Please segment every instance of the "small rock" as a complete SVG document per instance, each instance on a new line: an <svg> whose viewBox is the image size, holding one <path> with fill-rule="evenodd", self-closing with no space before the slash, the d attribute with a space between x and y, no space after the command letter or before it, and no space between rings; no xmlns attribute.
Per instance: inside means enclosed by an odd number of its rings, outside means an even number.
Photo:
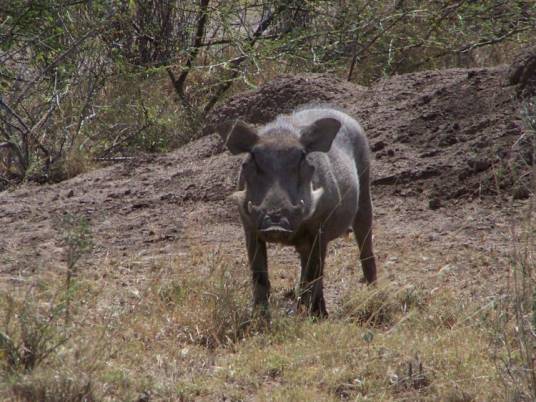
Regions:
<svg viewBox="0 0 536 402"><path fill-rule="evenodd" d="M452 272L455 267L454 266L450 264L447 264L441 268L438 272L438 274L443 275L447 274L451 272Z"/></svg>
<svg viewBox="0 0 536 402"><path fill-rule="evenodd" d="M522 199L526 199L530 197L530 192L527 186L521 185L519 185L513 188L513 190L512 195L514 200Z"/></svg>
<svg viewBox="0 0 536 402"><path fill-rule="evenodd" d="M429 208L432 210L436 210L440 208L441 206L441 202L439 198L431 198L429 201Z"/></svg>
<svg viewBox="0 0 536 402"><path fill-rule="evenodd" d="M379 141L372 145L371 147L371 151L374 152L382 150L385 146L386 145L383 141Z"/></svg>
<svg viewBox="0 0 536 402"><path fill-rule="evenodd" d="M477 173L480 172L487 170L491 165L490 161L484 160L475 159L471 159L467 161L469 167L474 170L473 171Z"/></svg>
<svg viewBox="0 0 536 402"><path fill-rule="evenodd" d="M428 95L424 95L421 99L421 103L424 104L429 103L431 100L432 99L431 96Z"/></svg>
<svg viewBox="0 0 536 402"><path fill-rule="evenodd" d="M66 195L67 198L70 198L74 196L74 190L71 189Z"/></svg>

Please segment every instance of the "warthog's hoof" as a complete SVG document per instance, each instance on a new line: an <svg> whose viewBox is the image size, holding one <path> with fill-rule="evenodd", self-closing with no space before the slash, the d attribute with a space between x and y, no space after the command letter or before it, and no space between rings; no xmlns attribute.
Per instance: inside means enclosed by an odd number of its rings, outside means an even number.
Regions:
<svg viewBox="0 0 536 402"><path fill-rule="evenodd" d="M321 318L323 319L328 317L328 313L326 309L323 298L315 301L311 303L307 303L301 299L299 299L297 305L296 310L299 316L309 316L315 318Z"/></svg>

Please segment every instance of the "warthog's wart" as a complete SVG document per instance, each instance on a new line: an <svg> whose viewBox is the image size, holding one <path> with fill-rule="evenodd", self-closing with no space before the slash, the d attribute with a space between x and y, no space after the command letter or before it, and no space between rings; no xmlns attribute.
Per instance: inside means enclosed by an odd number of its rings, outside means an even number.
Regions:
<svg viewBox="0 0 536 402"><path fill-rule="evenodd" d="M297 111L291 115L280 116L274 121L257 130L240 121L232 121L221 125L218 130L232 154L248 153L240 173L238 190L232 197L237 201L245 234L253 282L254 305L267 312L270 285L267 269L266 242L277 242L294 246L301 257L301 276L298 295L298 306L305 307L310 314L323 316L327 315L322 284L324 261L328 242L343 234L352 226L360 251L360 257L365 279L369 283L376 281L376 268L372 245L372 208L370 196L369 163L369 149L363 130L355 120L343 112L326 107L309 107Z"/></svg>

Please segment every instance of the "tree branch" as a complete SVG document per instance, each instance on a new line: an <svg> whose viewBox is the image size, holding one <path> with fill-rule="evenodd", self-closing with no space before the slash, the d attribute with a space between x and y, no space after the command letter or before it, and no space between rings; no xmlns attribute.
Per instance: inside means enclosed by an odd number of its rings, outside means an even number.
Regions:
<svg viewBox="0 0 536 402"><path fill-rule="evenodd" d="M76 50L77 50L82 43L89 38L99 33L104 30L104 27L100 28L91 30L78 39L72 46L61 54L51 63L38 74L35 78L31 80L21 92L13 104L17 105L23 100L27 93L30 88L36 83L41 80L41 78L51 70L57 66L65 59L70 55Z"/></svg>
<svg viewBox="0 0 536 402"><path fill-rule="evenodd" d="M208 16L208 12L209 0L201 0L196 31L193 44L191 50L187 56L185 65L177 79L169 66L166 70L177 95L183 104L185 106L189 108L190 104L184 92L184 86L186 79L192 68L193 63L197 57L197 55L202 44L206 24Z"/></svg>
<svg viewBox="0 0 536 402"><path fill-rule="evenodd" d="M0 98L0 106L4 108L10 114L19 122L26 132L29 132L30 130L23 120L10 106L5 103L1 97Z"/></svg>
<svg viewBox="0 0 536 402"><path fill-rule="evenodd" d="M213 108L216 103L230 87L240 72L238 68L247 58L246 54L235 59L230 63L232 71L229 77L221 82L216 89L215 93L205 106L202 113L205 115ZM274 12L269 14L259 25L251 37L248 42L248 45L251 49L261 37L264 32L266 31L273 21L275 16L282 12L287 7L284 5L280 5Z"/></svg>
<svg viewBox="0 0 536 402"><path fill-rule="evenodd" d="M358 52L357 49L354 53L349 70L347 77L347 81L351 80L356 63L360 55L361 55L365 52L379 39L394 27L404 18L408 15L409 11L405 11L396 18L384 29L379 32Z"/></svg>
<svg viewBox="0 0 536 402"><path fill-rule="evenodd" d="M425 59L411 65L411 69L415 69L419 68L432 60L451 54L463 53L471 51L478 48L487 46L502 42L506 40L510 37L516 34L532 29L532 26L526 26L521 28L512 30L506 33L501 36L492 38L486 40L482 40L478 42L467 44L457 49L447 49L440 52L434 55L429 56ZM423 43L406 48L417 47L422 46Z"/></svg>

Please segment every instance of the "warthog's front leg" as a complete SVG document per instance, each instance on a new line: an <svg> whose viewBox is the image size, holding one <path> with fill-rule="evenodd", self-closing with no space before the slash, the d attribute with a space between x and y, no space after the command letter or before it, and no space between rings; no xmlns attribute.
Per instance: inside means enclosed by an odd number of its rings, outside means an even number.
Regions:
<svg viewBox="0 0 536 402"><path fill-rule="evenodd" d="M298 310L305 308L309 315L321 317L327 317L328 314L326 308L323 293L323 275L324 261L326 253L327 245L320 237L320 233L308 242L297 248L300 255L301 263L301 275L298 293Z"/></svg>
<svg viewBox="0 0 536 402"><path fill-rule="evenodd" d="M270 290L270 285L267 268L267 257L266 244L263 240L259 239L255 233L247 229L246 228L245 232L249 263L252 274L253 292L253 299L254 309L263 315L267 314L269 310L268 302Z"/></svg>

